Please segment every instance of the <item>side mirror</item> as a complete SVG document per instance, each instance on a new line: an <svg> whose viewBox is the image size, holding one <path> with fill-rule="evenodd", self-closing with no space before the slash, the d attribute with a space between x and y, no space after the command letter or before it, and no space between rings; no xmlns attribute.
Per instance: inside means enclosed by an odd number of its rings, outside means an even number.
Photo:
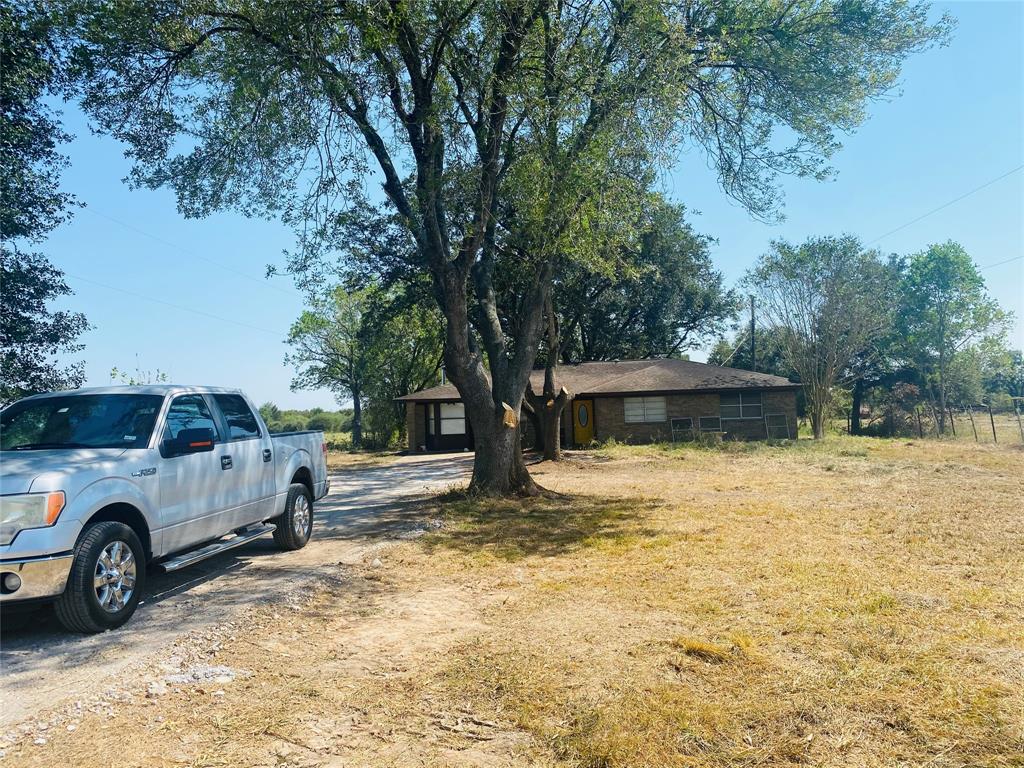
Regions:
<svg viewBox="0 0 1024 768"><path fill-rule="evenodd" d="M213 429L208 428L181 429L176 438L164 441L166 452L170 455L179 455L213 451L215 438Z"/></svg>

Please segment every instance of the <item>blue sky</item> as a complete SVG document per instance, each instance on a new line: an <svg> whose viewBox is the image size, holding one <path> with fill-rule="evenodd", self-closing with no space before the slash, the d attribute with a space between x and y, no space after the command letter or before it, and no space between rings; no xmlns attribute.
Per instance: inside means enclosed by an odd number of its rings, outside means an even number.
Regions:
<svg viewBox="0 0 1024 768"><path fill-rule="evenodd" d="M1024 4L1013 2L964 2L935 5L936 14L946 9L959 21L950 45L916 55L904 67L900 95L870 107L870 117L833 160L835 179L826 182L792 179L784 181L786 221L775 225L759 223L721 193L702 156L685 150L663 186L692 211L695 228L718 239L711 255L731 286L773 239L851 232L884 252L913 253L933 242L958 240L982 267L1016 259L982 271L993 297L1017 315L1010 343L1024 348L1024 241L1024 171L1019 170L917 222L910 222L1024 164ZM302 309L301 298L286 278L264 279L265 264L279 263L292 242L291 232L279 224L226 213L197 221L180 217L171 192L131 191L122 181L130 168L117 141L91 134L81 113L68 107L64 124L77 138L65 149L71 161L63 185L87 205L40 248L65 272L75 293L60 305L85 312L93 328L83 336L88 384L109 384L111 368L167 371L172 381L242 387L258 402L272 400L283 407L336 407L330 392L290 392L291 371L283 365L287 329Z"/></svg>

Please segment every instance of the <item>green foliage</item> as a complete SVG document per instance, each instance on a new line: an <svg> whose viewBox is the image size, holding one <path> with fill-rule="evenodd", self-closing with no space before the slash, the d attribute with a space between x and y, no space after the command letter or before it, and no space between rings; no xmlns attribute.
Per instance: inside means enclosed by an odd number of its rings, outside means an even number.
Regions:
<svg viewBox="0 0 1024 768"><path fill-rule="evenodd" d="M3 112L0 128L0 282L4 294L0 309L0 405L37 392L80 387L85 378L82 362L61 365L56 358L83 350L77 339L89 327L83 314L65 311L53 312L47 306L54 299L71 294L63 273L40 254L21 251L19 242L37 243L68 217L74 197L59 190L60 174L67 161L57 150L57 145L69 139L44 101L61 82L61 62L45 2L10 2L0 5L0 100Z"/></svg>
<svg viewBox="0 0 1024 768"><path fill-rule="evenodd" d="M1024 352L1002 348L994 355L990 359L988 367L983 372L985 392L1004 394L1011 397L1024 398Z"/></svg>
<svg viewBox="0 0 1024 768"><path fill-rule="evenodd" d="M282 432L312 430L320 430L326 433L341 433L346 432L351 428L352 420L352 409L344 409L337 411L326 411L320 408L300 410L282 410L272 403L264 403L259 409L264 420L271 432Z"/></svg>
<svg viewBox="0 0 1024 768"><path fill-rule="evenodd" d="M57 151L58 145L71 139L62 128L54 111L46 106L45 100L62 82L62 65L47 2L9 1L0 6L0 60L3 64L2 91L3 119L0 123L0 164L4 169L0 177L0 230L5 240L38 240L70 217L69 207L75 204L73 196L59 190L60 175L68 160Z"/></svg>
<svg viewBox="0 0 1024 768"><path fill-rule="evenodd" d="M60 364L55 356L75 354L84 348L75 341L89 327L83 314L66 311L52 312L46 305L55 298L71 293L61 272L40 255L0 248L0 282L4 297L0 305L0 404L5 404L34 393L80 387L85 378L83 363Z"/></svg>
<svg viewBox="0 0 1024 768"><path fill-rule="evenodd" d="M638 201L639 213L628 237L595 235L594 251L604 250L603 267L595 271L568 259L555 285L554 298L563 334L562 357L565 362L616 359L636 359L659 356L676 356L719 332L736 311L737 296L724 288L721 274L713 268L708 249L708 238L695 233L685 219L685 208L666 202L660 195L645 192Z"/></svg>
<svg viewBox="0 0 1024 768"><path fill-rule="evenodd" d="M757 298L759 313L767 325L775 330L786 365L796 372L802 385L815 436L821 438L835 398L835 387L850 380L854 360L877 353L878 343L888 331L895 310L891 289L897 276L892 264L885 263L878 252L864 250L856 238L848 235L836 238L814 238L797 247L780 240L773 243L771 252L762 256L746 278L746 284Z"/></svg>
<svg viewBox="0 0 1024 768"><path fill-rule="evenodd" d="M799 375L787 362L782 345L783 332L779 329L768 326L756 328L755 348L756 366L752 363L750 345L749 324L746 328L742 328L730 337L722 337L715 344L708 356L707 363L745 370L753 370L783 377L795 381L799 381Z"/></svg>
<svg viewBox="0 0 1024 768"><path fill-rule="evenodd" d="M404 409L393 399L431 384L439 371L442 343L442 329L439 313L400 289L385 290L372 283L365 288L348 291L338 285L323 298L314 300L312 308L304 312L293 326L289 338L292 350L285 359L299 370L292 384L294 389L326 387L353 404L352 447L362 447L364 429L372 447L385 447L398 441L404 432ZM328 431L343 431L341 426L320 427Z"/></svg>
<svg viewBox="0 0 1024 768"><path fill-rule="evenodd" d="M110 372L110 381L117 382L128 385L135 385L158 384L168 382L169 378L168 374L159 369L151 370L141 370L137 364L133 373L119 369L115 365Z"/></svg>
<svg viewBox="0 0 1024 768"><path fill-rule="evenodd" d="M281 412L278 406L272 402L268 401L259 406L259 412L265 423L269 423L278 420Z"/></svg>
<svg viewBox="0 0 1024 768"><path fill-rule="evenodd" d="M982 360L996 356L1010 318L987 293L982 276L968 254L960 245L952 241L932 246L910 258L901 284L900 307L896 324L905 357L920 374L924 385L943 412L949 395L977 402L983 386L979 368Z"/></svg>

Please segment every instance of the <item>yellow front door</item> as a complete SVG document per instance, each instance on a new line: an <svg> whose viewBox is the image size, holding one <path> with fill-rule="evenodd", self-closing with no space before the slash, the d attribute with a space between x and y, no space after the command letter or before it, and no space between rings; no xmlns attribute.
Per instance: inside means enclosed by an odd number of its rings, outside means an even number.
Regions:
<svg viewBox="0 0 1024 768"><path fill-rule="evenodd" d="M572 402L573 413L574 441L576 445L587 446L594 440L594 411L593 400L581 400L577 399Z"/></svg>

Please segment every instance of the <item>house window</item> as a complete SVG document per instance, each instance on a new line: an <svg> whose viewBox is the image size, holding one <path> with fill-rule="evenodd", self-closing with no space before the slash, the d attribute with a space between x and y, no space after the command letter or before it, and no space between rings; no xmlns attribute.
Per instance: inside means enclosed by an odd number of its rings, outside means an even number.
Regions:
<svg viewBox="0 0 1024 768"><path fill-rule="evenodd" d="M680 440L693 439L693 427L692 418L688 417L677 417L671 419L671 431L673 442Z"/></svg>
<svg viewBox="0 0 1024 768"><path fill-rule="evenodd" d="M444 403L440 405L440 435L460 435L466 433L464 404L460 403Z"/></svg>
<svg viewBox="0 0 1024 768"><path fill-rule="evenodd" d="M625 423L662 422L667 421L666 401L664 396L658 397L646 397L624 398L624 419Z"/></svg>
<svg viewBox="0 0 1024 768"><path fill-rule="evenodd" d="M699 428L701 432L718 432L722 431L719 417L699 417Z"/></svg>
<svg viewBox="0 0 1024 768"><path fill-rule="evenodd" d="M720 416L722 420L735 419L762 419L762 397L760 392L749 392L747 393L724 393L720 395Z"/></svg>

